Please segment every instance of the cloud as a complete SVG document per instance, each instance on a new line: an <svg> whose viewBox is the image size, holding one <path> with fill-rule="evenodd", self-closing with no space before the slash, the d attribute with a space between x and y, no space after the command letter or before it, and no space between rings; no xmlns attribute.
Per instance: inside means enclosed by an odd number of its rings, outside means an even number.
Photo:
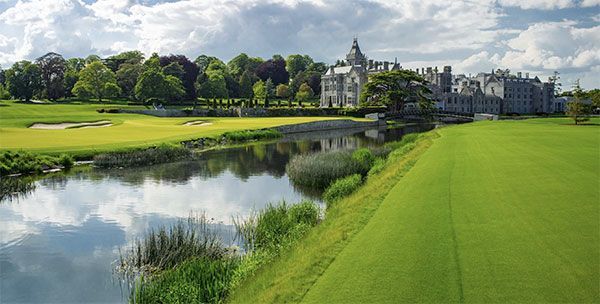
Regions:
<svg viewBox="0 0 600 304"><path fill-rule="evenodd" d="M589 7L600 6L600 0L583 0L580 5L583 7Z"/></svg>
<svg viewBox="0 0 600 304"><path fill-rule="evenodd" d="M516 7L523 9L536 9L545 10L562 9L571 7L575 6L575 1L571 0L499 0L498 3L503 6ZM589 1L597 1L595 0L586 0Z"/></svg>

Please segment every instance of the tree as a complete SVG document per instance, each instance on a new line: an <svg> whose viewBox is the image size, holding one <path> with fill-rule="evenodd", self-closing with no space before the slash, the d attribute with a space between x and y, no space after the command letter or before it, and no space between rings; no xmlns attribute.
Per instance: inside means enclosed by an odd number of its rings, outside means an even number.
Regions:
<svg viewBox="0 0 600 304"><path fill-rule="evenodd" d="M42 73L39 66L28 61L21 61L14 64L11 68L6 71L6 82L8 90L13 97L19 99L29 102L34 95L42 88L42 79L41 77Z"/></svg>
<svg viewBox="0 0 600 304"><path fill-rule="evenodd" d="M51 100L55 100L64 96L64 76L66 69L66 60L59 54L51 52L37 58L36 63L40 68L42 73L42 83L44 87L44 91L47 98Z"/></svg>
<svg viewBox="0 0 600 304"><path fill-rule="evenodd" d="M170 75L175 77L181 80L183 80L184 76L185 76L185 72L182 66L182 65L177 62L173 62L163 67L162 70L165 75Z"/></svg>
<svg viewBox="0 0 600 304"><path fill-rule="evenodd" d="M406 70L395 70L382 72L372 75L369 80L365 85L361 94L361 103L368 105L385 105L393 111L397 111L402 110L406 102L415 102L420 100L431 91L425 86L425 80L414 71Z"/></svg>
<svg viewBox="0 0 600 304"><path fill-rule="evenodd" d="M102 102L102 98L107 97L113 97L118 95L121 91L120 87L117 85L115 73L113 72L100 61L93 61L87 65L79 74L79 79L73 89L73 93L77 96L83 98L93 97L97 98L99 102Z"/></svg>
<svg viewBox="0 0 600 304"><path fill-rule="evenodd" d="M135 87L137 83L140 76L144 70L142 64L138 63L123 63L119 68L117 72L116 71L117 82L122 91L122 95L131 98L135 98Z"/></svg>
<svg viewBox="0 0 600 304"><path fill-rule="evenodd" d="M107 58L106 63L109 68L115 72L118 71L123 64L141 64L144 59L144 55L142 52L135 50L131 51L128 51L120 53L116 55L111 56Z"/></svg>
<svg viewBox="0 0 600 304"><path fill-rule="evenodd" d="M576 125L582 122L589 120L586 114L589 114L589 110L583 102L582 98L584 94L581 88L579 79L577 79L575 83L574 87L572 91L573 95L573 100L567 103L566 115L570 116L574 121Z"/></svg>
<svg viewBox="0 0 600 304"><path fill-rule="evenodd" d="M585 93L585 94L591 101L593 110L597 112L598 111L600 110L600 89L594 89Z"/></svg>
<svg viewBox="0 0 600 304"><path fill-rule="evenodd" d="M68 97L72 97L73 95L72 91L79 78L79 72L74 69L68 66L64 76L63 82L64 92L64 96Z"/></svg>
<svg viewBox="0 0 600 304"><path fill-rule="evenodd" d="M2 69L1 64L0 66L0 84L5 85L6 79L5 74L5 70Z"/></svg>
<svg viewBox="0 0 600 304"><path fill-rule="evenodd" d="M289 88L287 85L283 84L279 84L276 88L276 96L280 98L281 99L285 99L289 97L290 95Z"/></svg>
<svg viewBox="0 0 600 304"><path fill-rule="evenodd" d="M0 100L5 100L10 99L10 92L6 89L2 83L0 83Z"/></svg>
<svg viewBox="0 0 600 304"><path fill-rule="evenodd" d="M289 73L289 77L293 79L297 74L301 72L306 70L312 63L313 65L313 60L310 56L306 55L295 54L287 56L286 65L286 69Z"/></svg>
<svg viewBox="0 0 600 304"><path fill-rule="evenodd" d="M287 84L289 81L289 74L285 68L286 65L285 60L279 59L271 59L262 63L258 66L256 70L256 74L261 80L265 81L270 78L275 85L282 84Z"/></svg>
<svg viewBox="0 0 600 304"><path fill-rule="evenodd" d="M166 75L159 69L153 68L149 68L141 74L135 86L135 96L140 100L146 102L151 99L167 100L170 101L178 99L185 95L185 90L181 82L177 77L170 75Z"/></svg>
<svg viewBox="0 0 600 304"><path fill-rule="evenodd" d="M84 68L86 64L85 59L81 58L70 58L66 60L67 71L69 69L70 69L74 70L77 74L78 73Z"/></svg>
<svg viewBox="0 0 600 304"><path fill-rule="evenodd" d="M205 54L198 56L194 61L199 70L199 73L204 73L207 68L211 62L216 60L221 61L217 58L212 56L204 55Z"/></svg>
<svg viewBox="0 0 600 304"><path fill-rule="evenodd" d="M307 83L303 83L300 87L295 97L298 101L300 105L304 102L308 101L313 95L314 93L312 89Z"/></svg>
<svg viewBox="0 0 600 304"><path fill-rule="evenodd" d="M300 72L292 81L291 88L292 92L298 92L301 84L306 83L310 86L314 93L314 94L319 95L321 91L321 76L322 74L315 71L307 71L309 70Z"/></svg>
<svg viewBox="0 0 600 304"><path fill-rule="evenodd" d="M253 86L255 82L255 78L249 70L245 70L240 78L239 87L239 93L240 97L245 98L252 98L253 94Z"/></svg>
<svg viewBox="0 0 600 304"><path fill-rule="evenodd" d="M319 73L321 75L325 73L327 71L328 67L324 62L315 62L311 64L310 64L306 71L311 71Z"/></svg>
<svg viewBox="0 0 600 304"><path fill-rule="evenodd" d="M92 62L101 61L101 58L97 55L92 55L94 54L87 56L84 60L85 65L92 63Z"/></svg>
<svg viewBox="0 0 600 304"><path fill-rule="evenodd" d="M250 59L248 55L244 53L242 53L230 60L227 64L227 66L231 75L234 79L239 80L241 76L247 69Z"/></svg>
<svg viewBox="0 0 600 304"><path fill-rule="evenodd" d="M212 73L207 75L207 80L199 86L198 94L204 98L228 98L228 93L225 79L223 75L219 73Z"/></svg>
<svg viewBox="0 0 600 304"><path fill-rule="evenodd" d="M195 100L197 96L196 91L195 83L198 76L200 70L198 66L194 63L189 60L186 56L182 55L171 55L167 56L160 56L160 66L164 67L174 62L176 62L180 64L185 72L182 79L182 83L185 89L186 93L184 97L188 100Z"/></svg>
<svg viewBox="0 0 600 304"><path fill-rule="evenodd" d="M253 94L254 98L259 99L265 99L266 97L265 83L261 80L258 80L253 86Z"/></svg>
<svg viewBox="0 0 600 304"><path fill-rule="evenodd" d="M273 95L274 87L273 83L269 77L265 83L265 103L264 101L265 107L269 107L269 101Z"/></svg>

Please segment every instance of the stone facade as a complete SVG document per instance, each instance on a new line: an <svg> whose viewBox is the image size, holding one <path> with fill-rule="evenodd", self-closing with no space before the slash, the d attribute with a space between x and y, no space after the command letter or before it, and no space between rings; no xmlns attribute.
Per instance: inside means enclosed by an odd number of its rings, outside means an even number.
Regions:
<svg viewBox="0 0 600 304"><path fill-rule="evenodd" d="M514 113L523 114L543 112L547 113L554 112L557 107L554 102L554 85L551 81L543 82L537 77L530 78L527 72L523 78L522 73L510 74L509 70L499 70L488 73L480 73L475 76L453 75L451 66L444 66L442 70L432 67L416 69L417 74L421 75L427 82L432 93L431 98L435 100L437 109L461 113L479 113L502 114ZM358 106L362 88L367 83L369 75L385 71L402 69L395 59L394 63L386 61L374 61L361 52L356 37L345 60L336 66L331 66L321 78L321 88L320 107L353 107ZM417 104L407 104L406 108L416 108Z"/></svg>
<svg viewBox="0 0 600 304"><path fill-rule="evenodd" d="M392 63L387 61L381 62L368 59L366 55L361 52L357 39L355 38L344 62L337 66L330 66L329 68L321 78L321 88L320 107L358 107L361 90L368 80L369 74L401 68L397 62Z"/></svg>

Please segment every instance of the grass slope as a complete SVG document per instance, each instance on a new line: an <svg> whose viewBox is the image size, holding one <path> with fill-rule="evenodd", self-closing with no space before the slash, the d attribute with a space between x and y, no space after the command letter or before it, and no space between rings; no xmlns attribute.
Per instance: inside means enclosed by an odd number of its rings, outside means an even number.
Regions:
<svg viewBox="0 0 600 304"><path fill-rule="evenodd" d="M407 175L394 187L368 223L341 252L303 298L305 303L337 303L466 302L484 303L493 302L600 302L599 280L600 226L599 215L600 129L595 126L560 125L567 120L555 120L484 122L445 128L439 131L441 136L423 155Z"/></svg>
<svg viewBox="0 0 600 304"><path fill-rule="evenodd" d="M424 134L414 148L408 152L400 161L392 163L381 173L368 179L364 185L356 192L328 208L327 215L324 221L311 230L306 237L296 244L293 249L283 252L276 260L264 266L253 276L244 281L231 295L229 302L234 303L283 303L300 301L306 292L331 263L348 242L365 226L386 195L402 177L415 163L417 159L432 143L435 133Z"/></svg>
<svg viewBox="0 0 600 304"><path fill-rule="evenodd" d="M24 150L42 153L55 153L68 152L82 155L102 151L118 150L128 148L149 146L164 142L175 142L192 138L216 136L229 131L266 128L280 125L300 123L320 120L337 119L330 117L280 117L258 118L200 118L213 125L199 126L184 126L185 122L200 119L195 117L179 118L160 118L146 115L97 113L95 109L116 107L111 105L93 104L78 105L70 104L63 105L53 104L48 105L8 103L4 102L5 106L0 106L0 150ZM60 130L51 130L29 129L30 125L37 122L49 123L72 122L91 122L109 119L114 125L109 127L95 128L79 128ZM127 106L115 106L122 109Z"/></svg>

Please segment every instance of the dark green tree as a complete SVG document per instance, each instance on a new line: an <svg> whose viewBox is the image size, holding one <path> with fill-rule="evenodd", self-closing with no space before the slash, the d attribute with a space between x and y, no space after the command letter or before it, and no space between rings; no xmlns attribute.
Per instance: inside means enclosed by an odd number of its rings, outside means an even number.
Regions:
<svg viewBox="0 0 600 304"><path fill-rule="evenodd" d="M13 97L19 99L29 102L34 95L40 90L42 89L42 72L39 66L28 61L21 61L14 64L11 68L6 71L6 82L8 90Z"/></svg>
<svg viewBox="0 0 600 304"><path fill-rule="evenodd" d="M431 92L426 86L423 78L413 71L407 70L395 70L377 73L370 76L369 80L361 92L361 104L366 105L386 105L390 111L402 111L406 102L418 102L424 98Z"/></svg>
<svg viewBox="0 0 600 304"><path fill-rule="evenodd" d="M122 91L122 95L129 98L135 99L135 87L137 83L138 79L142 73L144 69L141 63L123 63L119 68L116 74L118 84Z"/></svg>
<svg viewBox="0 0 600 304"><path fill-rule="evenodd" d="M55 100L64 96L64 77L66 69L66 60L59 54L50 52L36 59L36 64L40 67L42 74L42 83L44 87L44 95L51 100Z"/></svg>
<svg viewBox="0 0 600 304"><path fill-rule="evenodd" d="M73 93L77 96L83 98L87 98L92 97L97 98L100 103L102 99L106 97L111 97L118 96L121 91L120 87L117 85L115 73L112 71L100 61L91 61L79 74L79 78L73 89Z"/></svg>

